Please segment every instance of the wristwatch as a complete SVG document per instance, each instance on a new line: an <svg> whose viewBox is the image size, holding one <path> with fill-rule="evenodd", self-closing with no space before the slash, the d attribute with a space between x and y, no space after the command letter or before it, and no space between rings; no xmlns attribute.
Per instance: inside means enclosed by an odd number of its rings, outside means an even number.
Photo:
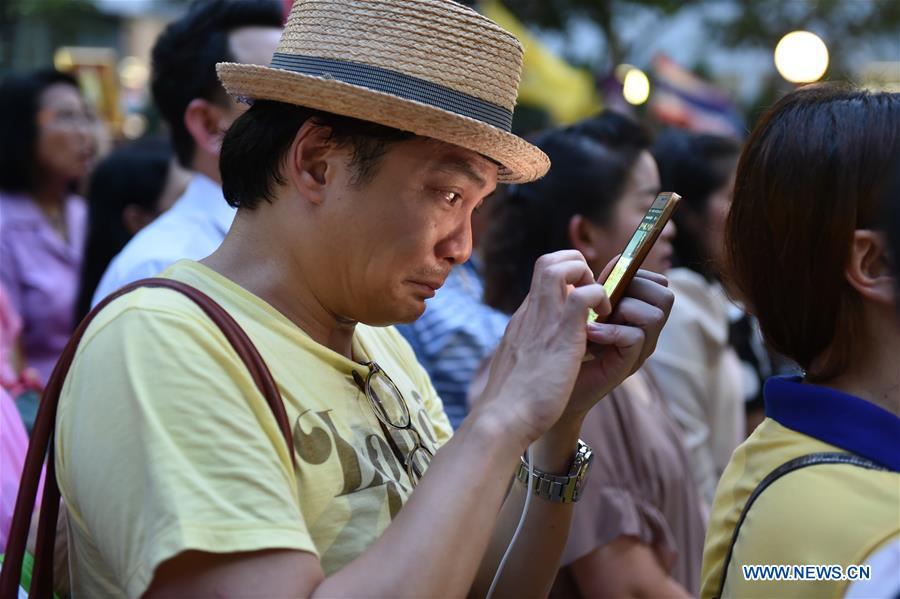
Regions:
<svg viewBox="0 0 900 599"><path fill-rule="evenodd" d="M560 476L549 474L534 468L531 488L535 495L552 502L563 503L569 503L578 501L581 495L589 468L593 458L592 449L579 439L575 456L567 476ZM528 463L523 455L515 476L519 482L526 484L529 474Z"/></svg>

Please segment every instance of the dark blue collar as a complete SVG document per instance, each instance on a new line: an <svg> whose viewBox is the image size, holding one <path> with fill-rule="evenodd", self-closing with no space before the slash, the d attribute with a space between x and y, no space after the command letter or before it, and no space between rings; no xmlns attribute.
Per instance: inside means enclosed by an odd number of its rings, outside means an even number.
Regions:
<svg viewBox="0 0 900 599"><path fill-rule="evenodd" d="M858 397L825 387L802 383L801 377L773 377L766 381L764 392L766 416L786 427L847 451L869 459L895 472L900 472L900 418L880 407Z"/></svg>

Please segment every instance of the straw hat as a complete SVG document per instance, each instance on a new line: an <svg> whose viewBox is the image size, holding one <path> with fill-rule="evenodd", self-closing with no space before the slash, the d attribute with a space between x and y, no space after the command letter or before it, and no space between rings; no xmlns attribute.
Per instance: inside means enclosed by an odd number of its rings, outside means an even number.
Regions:
<svg viewBox="0 0 900 599"><path fill-rule="evenodd" d="M500 163L499 180L503 182L528 182L545 175L550 161L542 151L509 132L520 79L523 49L515 37L475 11L449 0L296 0L270 67L220 62L216 69L225 89L239 100L265 99L290 103L372 122L447 142L482 154Z"/></svg>

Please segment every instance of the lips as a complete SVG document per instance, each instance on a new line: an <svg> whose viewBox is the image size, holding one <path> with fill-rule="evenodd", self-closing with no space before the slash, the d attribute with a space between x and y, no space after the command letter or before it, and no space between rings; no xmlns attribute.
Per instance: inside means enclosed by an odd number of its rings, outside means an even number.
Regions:
<svg viewBox="0 0 900 599"><path fill-rule="evenodd" d="M648 264L655 264L654 268L658 268L662 271L672 268L674 252L671 244L663 242L654 247L653 252L648 259Z"/></svg>
<svg viewBox="0 0 900 599"><path fill-rule="evenodd" d="M672 244L668 242L657 243L656 249L660 257L666 259L671 259L674 253L674 250Z"/></svg>
<svg viewBox="0 0 900 599"><path fill-rule="evenodd" d="M433 297L438 289L443 285L443 281L434 281L436 280L425 281L411 280L407 282L428 297Z"/></svg>
<svg viewBox="0 0 900 599"><path fill-rule="evenodd" d="M432 291L436 291L438 289L443 285L443 281L410 281L414 284L430 288Z"/></svg>

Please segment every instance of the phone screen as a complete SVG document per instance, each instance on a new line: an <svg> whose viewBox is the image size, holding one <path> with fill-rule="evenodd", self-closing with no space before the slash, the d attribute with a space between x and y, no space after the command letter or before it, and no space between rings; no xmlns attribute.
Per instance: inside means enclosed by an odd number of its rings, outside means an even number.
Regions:
<svg viewBox="0 0 900 599"><path fill-rule="evenodd" d="M681 196L672 192L663 192L658 195L647 212L603 285L614 307L618 301L670 218ZM590 309L589 322L597 319L596 313Z"/></svg>
<svg viewBox="0 0 900 599"><path fill-rule="evenodd" d="M642 245L647 242L664 211L668 201L668 197L658 196L654 201L650 208L643 218L636 231L630 240L606 281L603 285L608 295L611 295L627 272L629 266L636 257Z"/></svg>

